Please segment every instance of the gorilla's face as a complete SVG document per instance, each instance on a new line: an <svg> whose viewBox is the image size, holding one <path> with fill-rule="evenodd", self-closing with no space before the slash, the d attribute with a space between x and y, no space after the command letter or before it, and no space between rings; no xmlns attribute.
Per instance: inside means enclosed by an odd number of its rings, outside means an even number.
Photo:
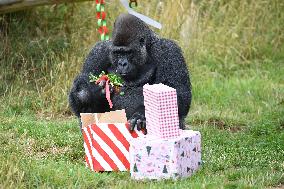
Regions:
<svg viewBox="0 0 284 189"><path fill-rule="evenodd" d="M143 37L141 37L137 40L133 41L129 44L130 45L124 46L113 45L112 47L110 56L111 56L112 63L116 69L116 73L118 74L125 80L131 81L139 77L139 71L141 67L146 64L147 57L147 53L145 41Z"/></svg>

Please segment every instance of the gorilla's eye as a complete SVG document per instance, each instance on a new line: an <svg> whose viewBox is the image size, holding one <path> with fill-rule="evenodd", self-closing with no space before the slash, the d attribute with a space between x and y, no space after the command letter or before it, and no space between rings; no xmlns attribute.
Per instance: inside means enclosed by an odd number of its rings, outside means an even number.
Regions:
<svg viewBox="0 0 284 189"><path fill-rule="evenodd" d="M140 38L139 42L141 46L144 46L145 44L145 40L142 36L142 38Z"/></svg>
<svg viewBox="0 0 284 189"><path fill-rule="evenodd" d="M111 52L114 54L112 55L119 56L124 56L132 54L132 50L127 50L125 51L115 51Z"/></svg>

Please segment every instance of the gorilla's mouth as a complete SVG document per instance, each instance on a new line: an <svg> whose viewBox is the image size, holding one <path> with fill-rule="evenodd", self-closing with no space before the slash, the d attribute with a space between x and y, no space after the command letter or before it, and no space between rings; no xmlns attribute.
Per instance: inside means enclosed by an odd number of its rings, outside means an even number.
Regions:
<svg viewBox="0 0 284 189"><path fill-rule="evenodd" d="M123 70L118 70L118 72L117 73L121 76L123 77L131 75L132 71L133 70L127 69Z"/></svg>
<svg viewBox="0 0 284 189"><path fill-rule="evenodd" d="M136 76L131 72L123 72L118 74L125 80L131 80L135 78L134 76Z"/></svg>
<svg viewBox="0 0 284 189"><path fill-rule="evenodd" d="M129 73L121 73L120 76L125 80L129 80L131 78Z"/></svg>

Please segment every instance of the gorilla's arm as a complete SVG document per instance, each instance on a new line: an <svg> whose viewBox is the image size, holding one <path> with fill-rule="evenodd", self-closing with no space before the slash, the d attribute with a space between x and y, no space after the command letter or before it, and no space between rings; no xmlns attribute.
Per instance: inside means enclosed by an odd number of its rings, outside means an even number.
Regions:
<svg viewBox="0 0 284 189"><path fill-rule="evenodd" d="M178 105L179 113L179 117L183 120L187 114L189 110L191 102L191 84L185 60L182 54L182 51L178 45L174 42L170 40L166 39L161 39L152 45L151 52L152 57L153 61L157 64L156 77L156 83L162 83L171 87L175 88L177 91Z"/></svg>
<svg viewBox="0 0 284 189"><path fill-rule="evenodd" d="M149 60L148 64L155 68L155 73L153 78L147 78L147 74L143 73L144 78L151 84L157 83L162 83L171 87L175 88L177 92L178 108L178 112L180 120L180 128L184 130L184 119L188 113L191 102L191 85L188 71L182 52L180 48L177 44L170 40L166 39L160 39L153 43L148 52ZM132 115L129 120L132 130L136 127L138 129L145 128L145 109L142 101L136 101L137 108Z"/></svg>
<svg viewBox="0 0 284 189"><path fill-rule="evenodd" d="M100 42L95 45L87 57L84 64L80 74L74 80L72 88L69 94L69 103L73 111L78 118L79 114L85 112L104 112L109 111L109 106L107 101L105 97L102 93L102 87L89 82L89 76L90 72L95 75L99 75L103 71L107 72L110 67L109 52L110 41L103 41L105 42Z"/></svg>

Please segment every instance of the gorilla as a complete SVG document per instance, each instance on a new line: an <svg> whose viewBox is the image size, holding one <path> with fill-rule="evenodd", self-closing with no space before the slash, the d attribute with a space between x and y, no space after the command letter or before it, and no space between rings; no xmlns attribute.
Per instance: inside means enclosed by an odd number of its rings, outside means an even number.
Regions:
<svg viewBox="0 0 284 189"><path fill-rule="evenodd" d="M99 42L95 45L87 57L80 74L75 79L71 90L69 94L69 103L76 116L80 119L80 113L86 113L90 112L99 113L105 112L113 110L125 109L127 118L130 125L130 131L136 127L138 130L146 128L144 100L143 95L143 85L148 84L155 84L162 83L176 89L178 102L178 111L180 122L180 128L184 130L184 119L188 113L191 102L191 84L187 67L181 49L176 43L171 40L158 37L141 19L129 14L120 14L114 24L113 35L111 40ZM105 96L105 89L101 83L98 84L90 83L89 78L89 74L98 75L103 71L106 73L114 73L120 76L123 80L123 85L120 90L124 93L117 94L113 92L111 94L111 99L113 103L113 109L110 108Z"/></svg>

